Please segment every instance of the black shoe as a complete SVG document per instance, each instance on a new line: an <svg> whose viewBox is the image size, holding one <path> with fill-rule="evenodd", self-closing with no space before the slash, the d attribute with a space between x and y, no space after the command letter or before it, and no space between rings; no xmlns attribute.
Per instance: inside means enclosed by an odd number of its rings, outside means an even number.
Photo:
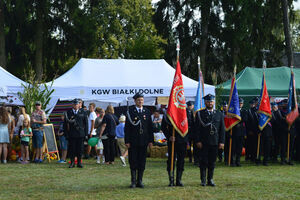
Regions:
<svg viewBox="0 0 300 200"><path fill-rule="evenodd" d="M201 185L200 183L201 186L206 186L206 168L200 168Z"/></svg>
<svg viewBox="0 0 300 200"><path fill-rule="evenodd" d="M236 162L235 162L237 167L241 167L240 160L240 156L237 156L236 158Z"/></svg>
<svg viewBox="0 0 300 200"><path fill-rule="evenodd" d="M83 165L80 163L78 163L77 166L79 168L83 168Z"/></svg>
<svg viewBox="0 0 300 200"><path fill-rule="evenodd" d="M287 164L292 166L293 165L295 164L291 161L290 161L288 162L287 163Z"/></svg>
<svg viewBox="0 0 300 200"><path fill-rule="evenodd" d="M136 187L140 188L144 188L144 184L141 182L139 180L136 186Z"/></svg>
<svg viewBox="0 0 300 200"><path fill-rule="evenodd" d="M136 170L131 170L131 183L130 188L136 188Z"/></svg>
<svg viewBox="0 0 300 200"><path fill-rule="evenodd" d="M181 181L183 171L178 171L177 169L176 174L176 186L184 187L182 186L184 186Z"/></svg>
<svg viewBox="0 0 300 200"><path fill-rule="evenodd" d="M256 165L257 165L261 164L261 160L257 159L255 161Z"/></svg>
<svg viewBox="0 0 300 200"><path fill-rule="evenodd" d="M71 162L71 165L70 163L69 168L74 168L75 166L75 162Z"/></svg>
<svg viewBox="0 0 300 200"><path fill-rule="evenodd" d="M285 160L281 160L280 164L283 165L287 164L287 161Z"/></svg>
<svg viewBox="0 0 300 200"><path fill-rule="evenodd" d="M136 187L143 188L144 188L144 184L142 183L143 175L144 171L142 170L138 170L138 177Z"/></svg>
<svg viewBox="0 0 300 200"><path fill-rule="evenodd" d="M209 181L208 179L207 185L210 186L214 187L215 185L215 184L211 178Z"/></svg>
<svg viewBox="0 0 300 200"><path fill-rule="evenodd" d="M167 186L171 187L175 186L174 181L174 174L172 171L172 175L170 171L168 171L169 179L169 185Z"/></svg>
<svg viewBox="0 0 300 200"><path fill-rule="evenodd" d="M214 182L213 182L214 168L210 168L208 169L207 184L209 186L215 186Z"/></svg>

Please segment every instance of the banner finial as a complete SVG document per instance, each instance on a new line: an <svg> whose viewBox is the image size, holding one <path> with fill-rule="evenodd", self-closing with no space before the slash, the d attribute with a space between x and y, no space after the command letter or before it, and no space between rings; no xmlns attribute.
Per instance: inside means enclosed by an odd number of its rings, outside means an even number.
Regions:
<svg viewBox="0 0 300 200"><path fill-rule="evenodd" d="M235 64L234 69L234 78L236 76L236 72L237 68Z"/></svg>
<svg viewBox="0 0 300 200"><path fill-rule="evenodd" d="M263 69L266 69L267 64L265 60L263 60Z"/></svg>

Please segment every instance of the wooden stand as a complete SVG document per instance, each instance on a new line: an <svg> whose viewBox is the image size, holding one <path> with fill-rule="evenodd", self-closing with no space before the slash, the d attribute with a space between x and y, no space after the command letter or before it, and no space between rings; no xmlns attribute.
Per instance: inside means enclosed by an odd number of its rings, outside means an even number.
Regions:
<svg viewBox="0 0 300 200"><path fill-rule="evenodd" d="M57 146L56 139L53 126L52 124L44 124L44 142L43 153L46 157L49 163L51 161L50 156L51 158L51 154L54 154L58 161L59 160L60 160L59 152ZM49 145L50 143L50 147Z"/></svg>

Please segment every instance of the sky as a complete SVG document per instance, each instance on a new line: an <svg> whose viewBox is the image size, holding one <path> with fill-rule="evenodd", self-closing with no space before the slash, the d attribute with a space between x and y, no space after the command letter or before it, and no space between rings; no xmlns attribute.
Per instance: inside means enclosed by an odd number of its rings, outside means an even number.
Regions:
<svg viewBox="0 0 300 200"><path fill-rule="evenodd" d="M296 1L298 2L293 1L295 2L293 3L294 5L294 9L296 10L300 9L300 0Z"/></svg>

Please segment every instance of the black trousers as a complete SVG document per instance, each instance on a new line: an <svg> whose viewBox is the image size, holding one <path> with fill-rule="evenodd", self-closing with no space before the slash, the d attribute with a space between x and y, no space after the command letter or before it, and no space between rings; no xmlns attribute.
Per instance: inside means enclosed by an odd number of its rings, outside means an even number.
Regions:
<svg viewBox="0 0 300 200"><path fill-rule="evenodd" d="M197 146L195 142L193 142L193 149L194 163L195 164L199 165L200 159L200 150Z"/></svg>
<svg viewBox="0 0 300 200"><path fill-rule="evenodd" d="M280 154L281 160L286 160L287 156L288 139L288 134L280 134L279 137L280 143L279 141L280 147ZM291 160L294 155L293 156L294 150L294 146L295 138L294 134L290 134L290 138L289 155L289 161Z"/></svg>
<svg viewBox="0 0 300 200"><path fill-rule="evenodd" d="M102 140L103 146L103 151L105 158L105 162L114 162L115 154L115 145L114 140L116 139L112 138L110 138Z"/></svg>
<svg viewBox="0 0 300 200"><path fill-rule="evenodd" d="M232 138L232 157L233 159L231 160L238 160L241 156L243 146L243 142L244 136L240 135L233 135Z"/></svg>
<svg viewBox="0 0 300 200"><path fill-rule="evenodd" d="M246 143L247 141L246 155L248 155L251 160L251 161L255 161L255 160L257 156L256 151L257 153L257 146L258 136L257 134L252 132L252 134L248 134Z"/></svg>
<svg viewBox="0 0 300 200"><path fill-rule="evenodd" d="M272 141L272 137L270 136L266 136L262 135L261 137L261 141L260 156L262 151L264 153L262 154L264 158L263 160L266 161L270 160L271 155Z"/></svg>
<svg viewBox="0 0 300 200"><path fill-rule="evenodd" d="M224 152L224 162L227 163L228 163L229 150L230 142L230 132L225 132L225 137ZM218 153L220 157L220 152L221 154L223 150L222 149L218 149ZM221 157L222 159L222 154Z"/></svg>
<svg viewBox="0 0 300 200"><path fill-rule="evenodd" d="M218 146L216 145L211 145L203 144L203 146L201 150L200 151L200 156L201 158L199 167L202 168L214 169L215 167L216 160L218 151Z"/></svg>
<svg viewBox="0 0 300 200"><path fill-rule="evenodd" d="M277 130L275 132L274 128L272 131L273 131L273 140L271 156L273 159L277 159L277 157L279 154L280 145L279 134Z"/></svg>
<svg viewBox="0 0 300 200"><path fill-rule="evenodd" d="M78 160L81 160L83 149L84 138L69 138L68 141L69 146L68 151L71 161L74 161L76 156Z"/></svg>
<svg viewBox="0 0 300 200"><path fill-rule="evenodd" d="M298 132L298 135L295 140L295 151L296 149L295 159L296 161L300 161L300 135Z"/></svg>
<svg viewBox="0 0 300 200"><path fill-rule="evenodd" d="M147 145L143 146L134 146L132 144L128 150L129 161L130 167L131 170L135 170L144 171L145 169L146 160L147 150Z"/></svg>
<svg viewBox="0 0 300 200"><path fill-rule="evenodd" d="M184 171L184 159L186 154L187 144L188 143L176 143L175 141L174 146L174 156L173 169L175 169L175 163L176 161L176 165L177 171ZM168 142L168 154L167 167L167 171L169 171L171 170L171 166L172 148L172 142ZM176 160L177 157L177 162Z"/></svg>

